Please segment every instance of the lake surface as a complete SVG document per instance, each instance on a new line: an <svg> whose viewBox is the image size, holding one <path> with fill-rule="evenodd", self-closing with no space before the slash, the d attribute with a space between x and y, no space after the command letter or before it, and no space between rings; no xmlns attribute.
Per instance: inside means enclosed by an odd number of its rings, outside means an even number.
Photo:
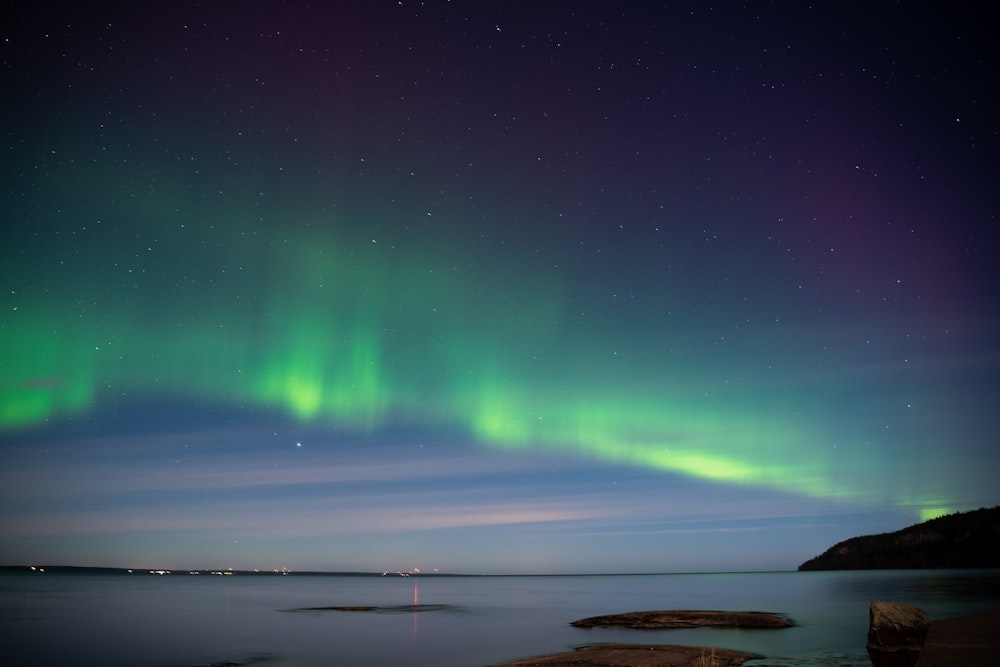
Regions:
<svg viewBox="0 0 1000 667"><path fill-rule="evenodd" d="M812 572L585 576L272 576L23 574L0 574L0 621L3 664L156 667L242 661L263 667L339 665L374 666L421 665L480 667L507 660L564 651L583 644L601 642L686 644L748 650L768 657L747 665L870 665L865 648L870 600L898 600L922 606L932 620L1000 609L1000 570L924 570L918 571ZM616 628L578 629L568 625L571 620L594 615L652 609L709 609L769 611L788 615L797 627L780 630L693 630L641 631ZM386 608L382 611L303 610L304 607L365 606Z"/></svg>

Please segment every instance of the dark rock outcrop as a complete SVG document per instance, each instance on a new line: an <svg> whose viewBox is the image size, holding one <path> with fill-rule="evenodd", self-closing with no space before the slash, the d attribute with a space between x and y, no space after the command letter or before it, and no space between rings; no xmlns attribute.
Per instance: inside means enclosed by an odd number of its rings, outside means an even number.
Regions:
<svg viewBox="0 0 1000 667"><path fill-rule="evenodd" d="M572 626L584 628L620 626L636 629L670 629L707 627L753 629L763 629L793 627L793 623L784 617L776 614L752 611L679 610L668 610L664 611L640 611L590 617L571 622Z"/></svg>
<svg viewBox="0 0 1000 667"><path fill-rule="evenodd" d="M969 667L979 665L1000 665L1000 612L993 612L961 617L932 621L917 662L917 667Z"/></svg>
<svg viewBox="0 0 1000 667"><path fill-rule="evenodd" d="M821 555L809 560L798 567L799 571L816 570L952 568L1000 568L1000 506L939 517L892 533L855 537L836 544Z"/></svg>
<svg viewBox="0 0 1000 667"><path fill-rule="evenodd" d="M927 634L930 623L926 613L918 607L900 602L871 601L870 606L870 621L867 648L874 667L910 667L915 666Z"/></svg>

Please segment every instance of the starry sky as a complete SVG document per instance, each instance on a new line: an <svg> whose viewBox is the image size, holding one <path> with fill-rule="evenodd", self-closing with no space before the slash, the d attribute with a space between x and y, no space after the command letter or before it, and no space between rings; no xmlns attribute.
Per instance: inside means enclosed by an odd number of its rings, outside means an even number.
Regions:
<svg viewBox="0 0 1000 667"><path fill-rule="evenodd" d="M628 3L387 1L366 3L103 3L78 10L9 2L0 47L4 93L0 272L0 562L120 566L519 573L789 570L840 540L1000 502L1000 374L997 55L990 17L961 3Z"/></svg>

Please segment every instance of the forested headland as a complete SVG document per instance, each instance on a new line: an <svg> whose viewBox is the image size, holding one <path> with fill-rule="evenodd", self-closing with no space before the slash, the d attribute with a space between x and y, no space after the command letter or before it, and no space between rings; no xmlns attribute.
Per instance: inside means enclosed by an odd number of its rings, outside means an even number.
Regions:
<svg viewBox="0 0 1000 667"><path fill-rule="evenodd" d="M890 533L854 537L836 544L822 554L807 561L799 566L798 571L821 570L952 568L1000 568L1000 506L943 516Z"/></svg>

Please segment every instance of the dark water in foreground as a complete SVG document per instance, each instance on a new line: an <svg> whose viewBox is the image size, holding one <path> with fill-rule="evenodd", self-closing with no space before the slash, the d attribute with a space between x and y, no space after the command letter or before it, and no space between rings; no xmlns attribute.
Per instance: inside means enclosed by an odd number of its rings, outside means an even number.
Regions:
<svg viewBox="0 0 1000 667"><path fill-rule="evenodd" d="M1000 571L955 571L951 570L582 576L488 577L247 576L24 574L0 575L0 662L6 665L142 666L189 665L248 660L262 667L340 665L370 666L421 665L480 667L505 660L564 651L581 644L610 641L704 645L746 650L769 656L765 665L869 665L865 647L870 599L905 601L925 608L932 620L1000 609ZM646 609L720 609L769 611L789 615L798 626L775 631L576 629L567 623L585 616ZM300 610L301 607L368 606L397 609L378 611Z"/></svg>

